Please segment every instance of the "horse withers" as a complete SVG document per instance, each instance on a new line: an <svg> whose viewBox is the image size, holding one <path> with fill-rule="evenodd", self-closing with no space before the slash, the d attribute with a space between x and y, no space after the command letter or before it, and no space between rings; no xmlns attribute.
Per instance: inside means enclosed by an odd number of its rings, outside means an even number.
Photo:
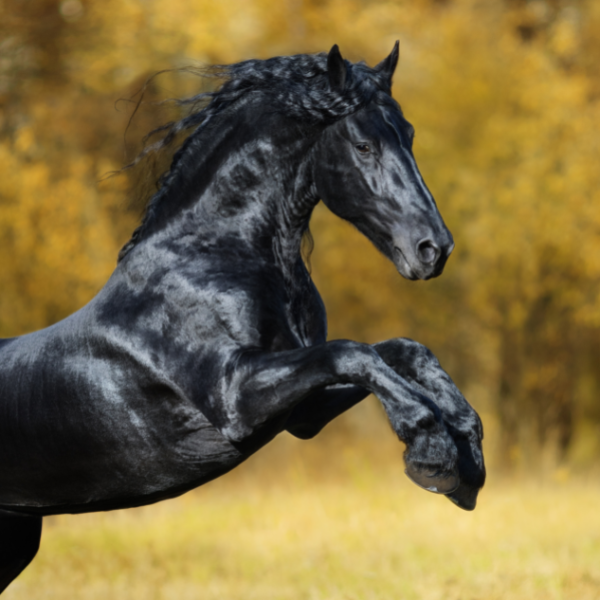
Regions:
<svg viewBox="0 0 600 600"><path fill-rule="evenodd" d="M187 116L167 129L164 145L182 130L189 133L147 207L144 219L120 254L116 270L99 294L81 310L47 329L0 342L0 590L7 586L31 560L38 549L42 516L133 507L174 497L228 472L285 429L301 439L314 437L328 422L373 392L380 400L398 437L405 443L406 474L421 487L449 496L460 508L472 509L485 478L480 420L428 349L413 341L399 338L373 345L346 340L327 341L325 309L301 257L300 248L314 207L321 199L333 213L355 225L409 279L427 279L441 274L454 243L418 170L412 152L413 129L390 94L398 54L398 45L376 68L344 60L335 45L329 53L246 61L214 70L225 81L218 90L183 101L193 107Z"/></svg>

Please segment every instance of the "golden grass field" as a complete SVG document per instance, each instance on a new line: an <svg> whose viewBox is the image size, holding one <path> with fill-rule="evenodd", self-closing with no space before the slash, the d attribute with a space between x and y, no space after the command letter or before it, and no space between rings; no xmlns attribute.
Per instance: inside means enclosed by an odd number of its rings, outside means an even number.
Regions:
<svg viewBox="0 0 600 600"><path fill-rule="evenodd" d="M282 437L234 473L175 500L133 510L45 519L41 550L31 566L6 590L5 600L77 599L168 600L387 600L391 599L454 600L560 600L590 600L600 598L600 483L570 482L565 474L539 482L500 481L491 476L474 513L462 512L444 498L418 489L403 476L400 445L386 432L377 444L371 445L346 436L341 443L335 436L318 445Z"/></svg>

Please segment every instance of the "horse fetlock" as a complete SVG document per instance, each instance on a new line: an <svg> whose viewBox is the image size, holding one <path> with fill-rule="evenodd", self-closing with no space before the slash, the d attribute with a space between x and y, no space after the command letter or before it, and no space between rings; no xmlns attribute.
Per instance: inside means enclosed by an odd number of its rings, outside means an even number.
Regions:
<svg viewBox="0 0 600 600"><path fill-rule="evenodd" d="M407 402L401 395L399 400L391 400L386 397L380 398L392 427L400 439L408 445L416 437L425 432L433 435L447 433L439 410L435 404L425 397L419 394L414 401Z"/></svg>
<svg viewBox="0 0 600 600"><path fill-rule="evenodd" d="M405 460L412 461L414 465L422 464L424 467L428 465L436 465L445 470L453 470L457 467L458 457L458 450L456 444L452 438L442 426L431 432L421 432L410 439L405 441L407 448L405 452Z"/></svg>
<svg viewBox="0 0 600 600"><path fill-rule="evenodd" d="M406 450L404 454L407 475L416 483L426 489L434 488L440 493L447 493L458 486L458 450L455 443L438 414L431 411L425 406L418 406L410 419L405 411L388 411L391 424L399 438L406 444Z"/></svg>
<svg viewBox="0 0 600 600"><path fill-rule="evenodd" d="M414 482L425 489L439 493L447 494L457 489L460 484L458 462L458 451L452 439L444 429L436 434L421 433L408 442L404 455L407 476Z"/></svg>

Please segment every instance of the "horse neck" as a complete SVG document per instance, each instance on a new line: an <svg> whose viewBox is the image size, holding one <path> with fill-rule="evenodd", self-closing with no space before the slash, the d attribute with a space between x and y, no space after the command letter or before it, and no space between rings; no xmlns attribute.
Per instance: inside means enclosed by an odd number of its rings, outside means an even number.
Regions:
<svg viewBox="0 0 600 600"><path fill-rule="evenodd" d="M307 228L311 213L318 200L311 179L311 140L301 133L298 127L275 115L263 115L262 119L243 119L231 127L228 134L224 135L209 157L196 167L196 172L180 186L193 191L185 209L172 217L171 234L177 238L196 236L200 242L217 238L238 240L263 256L270 256L280 266L293 269L299 257L302 237ZM211 161L214 165L211 176L207 177ZM255 135L258 129L263 133ZM193 155L193 146L189 152Z"/></svg>

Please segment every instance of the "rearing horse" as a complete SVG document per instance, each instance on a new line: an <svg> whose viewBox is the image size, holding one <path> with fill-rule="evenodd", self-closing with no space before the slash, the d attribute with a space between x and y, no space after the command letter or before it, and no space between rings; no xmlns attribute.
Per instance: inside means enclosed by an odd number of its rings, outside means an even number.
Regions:
<svg viewBox="0 0 600 600"><path fill-rule="evenodd" d="M381 400L395 433L406 445L406 472L419 486L446 495L462 508L472 509L485 478L479 418L426 347L405 338L369 345L346 340L326 341L326 318L322 301L301 259L300 249L313 209L321 198L333 213L355 225L410 280L439 276L453 247L452 239L417 168L412 152L413 129L390 94L398 53L397 43L390 55L374 68L345 61L336 46L328 53L248 61L221 68L226 82L215 92L198 96L209 102L172 127L171 133L191 129L133 236L121 252L116 270L100 293L81 310L47 329L0 342L0 591L6 587L34 557L40 542L42 515L108 510L138 506L177 496L233 469L284 430L304 439L313 437L331 420L373 392Z"/></svg>

